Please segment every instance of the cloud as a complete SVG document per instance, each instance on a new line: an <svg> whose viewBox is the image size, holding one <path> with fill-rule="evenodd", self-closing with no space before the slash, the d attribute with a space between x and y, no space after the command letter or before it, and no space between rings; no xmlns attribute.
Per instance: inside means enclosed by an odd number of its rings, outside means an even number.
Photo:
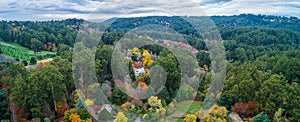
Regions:
<svg viewBox="0 0 300 122"><path fill-rule="evenodd" d="M204 5L211 4L223 3L233 1L231 0L196 0L194 1L200 5Z"/></svg>
<svg viewBox="0 0 300 122"><path fill-rule="evenodd" d="M92 20L95 19L108 19L112 17L131 17L136 16L159 15L188 15L192 16L209 15L233 15L245 13L279 15L300 17L300 0L291 0L287 1L283 0L53 0L49 1L33 0L24 0L22 1L14 0L8 1L0 1L0 18L7 20L49 20L53 19L80 18Z"/></svg>
<svg viewBox="0 0 300 122"><path fill-rule="evenodd" d="M212 15L232 15L244 13L263 14L280 15L291 16L295 16L300 17L300 13L297 11L300 11L299 4L300 6L300 1L296 0L291 0L287 1L283 0L231 0L233 1L226 2L219 4L209 4L201 6L207 14ZM296 5L297 6L299 7L297 9Z"/></svg>
<svg viewBox="0 0 300 122"><path fill-rule="evenodd" d="M66 0L66 2L73 3L75 3L79 5L84 5L88 4L88 2L84 0Z"/></svg>

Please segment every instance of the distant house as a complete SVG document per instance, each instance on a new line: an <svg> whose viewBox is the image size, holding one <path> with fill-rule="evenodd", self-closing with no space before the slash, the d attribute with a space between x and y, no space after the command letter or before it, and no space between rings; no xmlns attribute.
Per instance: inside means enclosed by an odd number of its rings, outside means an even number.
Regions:
<svg viewBox="0 0 300 122"><path fill-rule="evenodd" d="M177 42L177 45L181 48L186 48L186 44L182 42Z"/></svg>
<svg viewBox="0 0 300 122"><path fill-rule="evenodd" d="M168 46L175 47L179 47L183 49L187 49L193 52L194 53L198 53L199 51L195 48L192 46L182 42L175 42L171 40L163 40L163 44Z"/></svg>
<svg viewBox="0 0 300 122"><path fill-rule="evenodd" d="M103 104L98 112L99 113L101 113L104 109L108 112L111 113L112 111L112 105L108 104L104 104L104 106Z"/></svg>
<svg viewBox="0 0 300 122"><path fill-rule="evenodd" d="M172 44L172 41L170 40L165 40L164 39L163 44L168 45L168 46Z"/></svg>
<svg viewBox="0 0 300 122"><path fill-rule="evenodd" d="M136 62L134 62L133 65L132 65L135 76L136 77L137 77L141 74L145 73L145 70L142 64L142 62L138 61Z"/></svg>
<svg viewBox="0 0 300 122"><path fill-rule="evenodd" d="M102 105L100 110L95 113L98 113L98 119L109 121L114 121L112 120L113 118L113 110L112 105L108 104L103 104L105 105Z"/></svg>
<svg viewBox="0 0 300 122"><path fill-rule="evenodd" d="M165 23L167 27L168 25L168 28L171 24L172 23L166 22Z"/></svg>
<svg viewBox="0 0 300 122"><path fill-rule="evenodd" d="M135 77L137 77L141 74L144 74L145 73L145 69L143 67L141 68L134 68Z"/></svg>

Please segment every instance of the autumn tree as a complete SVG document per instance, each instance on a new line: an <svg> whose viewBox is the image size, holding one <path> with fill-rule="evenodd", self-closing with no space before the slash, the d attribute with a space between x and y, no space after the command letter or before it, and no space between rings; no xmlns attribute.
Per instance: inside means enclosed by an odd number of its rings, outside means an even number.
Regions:
<svg viewBox="0 0 300 122"><path fill-rule="evenodd" d="M119 112L118 114L117 112L116 120L117 118L117 122L127 122L128 120L128 119L123 112Z"/></svg>
<svg viewBox="0 0 300 122"><path fill-rule="evenodd" d="M197 118L197 116L192 114L187 114L185 118L184 119L185 122L196 122Z"/></svg>
<svg viewBox="0 0 300 122"><path fill-rule="evenodd" d="M83 121L88 122L92 122L91 119L92 121L92 116L90 114L87 110L88 109L83 108L79 109L73 108L69 110L67 110L64 114L64 122L81 122Z"/></svg>
<svg viewBox="0 0 300 122"><path fill-rule="evenodd" d="M217 106L219 105L215 105L211 108L210 112L205 116L203 117L201 116L202 112L201 114L202 111L201 110L196 112L195 114L204 122L219 121L221 121L226 122L227 110L225 107Z"/></svg>
<svg viewBox="0 0 300 122"><path fill-rule="evenodd" d="M149 50L144 50L142 56L144 57L143 60L143 67L144 65L147 69L153 62L153 60L151 58L151 54L147 51Z"/></svg>
<svg viewBox="0 0 300 122"><path fill-rule="evenodd" d="M260 107L255 101L250 101L246 103L241 102L235 103L233 107L230 109L234 112L238 114L242 117L245 118L252 117L258 114Z"/></svg>

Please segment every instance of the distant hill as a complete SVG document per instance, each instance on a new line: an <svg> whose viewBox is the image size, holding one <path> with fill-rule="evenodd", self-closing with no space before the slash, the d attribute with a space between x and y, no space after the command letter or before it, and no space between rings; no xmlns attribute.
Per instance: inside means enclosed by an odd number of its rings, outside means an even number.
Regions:
<svg viewBox="0 0 300 122"><path fill-rule="evenodd" d="M20 45L33 50L36 46L35 43L32 43L32 39L37 39L40 43L37 50L50 50L55 51L56 47L60 44L65 44L72 47L75 41L79 28L85 21L81 19L65 19L67 20L55 21L35 21L37 22L29 21L0 21L0 41L8 42L12 42L19 43ZM255 31L257 27L260 28L275 28L277 32L272 34L286 33L287 32L282 30L287 30L295 32L300 32L300 20L295 17L288 17L265 15L241 14L242 15L228 16L213 16L210 18L214 21L222 35L225 40L242 40L247 38L242 38L237 36L233 36L232 33L236 31L243 32L243 30L246 30L250 28L240 28L245 26L250 27L255 27L249 30ZM112 18L102 22L102 24L89 22L89 26L95 27L99 27L103 24L107 25L111 25L106 30L103 36L102 41L106 44L111 44L115 41L119 39L123 34L132 29L138 27L150 24L154 24L163 26L168 27L173 29L177 32L184 35L189 36L196 37L200 37L196 30L182 17L178 16L149 16L147 17L121 18ZM199 17L193 16L188 18L201 19L205 17ZM283 36L282 40L290 40L287 36ZM299 35L297 34L292 34L292 32L288 32L288 36L294 35ZM260 29L263 31L270 31L268 30ZM296 37L290 37L294 39Z"/></svg>
<svg viewBox="0 0 300 122"><path fill-rule="evenodd" d="M233 26L256 26L272 28L278 28L287 29L295 31L300 32L300 19L296 17L284 17L280 16L264 15L243 14L242 14L241 15L229 16L213 16L211 17L214 22L220 27Z"/></svg>
<svg viewBox="0 0 300 122"><path fill-rule="evenodd" d="M243 14L239 15L229 16L211 16L211 18L219 28L228 27L232 27L251 26L256 27L277 28L286 29L294 31L300 32L300 19L296 17L285 17L281 16L265 15ZM170 17L166 16L148 16L150 17L146 17L124 18L114 18L110 19L107 21L105 21L105 23L109 22L109 23L113 22L112 26L107 30L113 31L119 29L130 29L148 24L157 24L167 26L169 26L180 33L185 34L194 35L195 31L192 27L190 27L192 26L179 16L174 16ZM202 19L204 17L198 16L200 17L194 16L190 18Z"/></svg>

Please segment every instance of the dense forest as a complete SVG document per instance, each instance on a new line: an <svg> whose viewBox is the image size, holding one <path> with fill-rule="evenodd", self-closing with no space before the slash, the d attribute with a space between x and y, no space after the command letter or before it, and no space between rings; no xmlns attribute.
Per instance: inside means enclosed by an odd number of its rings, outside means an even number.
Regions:
<svg viewBox="0 0 300 122"><path fill-rule="evenodd" d="M15 63L1 62L0 69L0 107L0 120L15 120L22 121L38 119L45 121L61 120L66 121L79 121L106 120L115 119L119 122L136 120L133 113L141 115L144 121L162 121L173 120L167 116L173 116L184 102L192 100L192 105L199 103L203 106L211 83L216 72L213 71L212 58L205 41L201 36L183 17L149 16L151 17L125 18L114 19L101 23L86 22L80 19L70 19L59 21L0 21L0 54L17 58ZM200 120L204 122L217 121L232 121L229 115L232 111L245 121L262 122L295 122L300 121L300 20L295 17L284 17L264 15L241 14L234 16L212 16L211 18L215 23L221 35L226 53L226 76L223 91L218 97L218 103L212 106L211 111L204 117L200 117L201 110L193 106L184 112L184 116L177 121L195 122ZM160 45L146 45L139 48L129 46L135 41L142 40L150 41L155 39L147 37L140 37L134 34L125 35L133 29L141 27L154 24L174 30L179 34L150 30L146 33L157 38L158 42L170 44L178 44L178 46L171 49ZM148 89L161 89L157 95L142 99L127 94L123 91L130 90L128 87L145 90L149 92L154 92ZM129 72L129 79L118 76L123 72L121 63L116 63L114 55L121 55L118 53L127 53L125 63ZM86 83L86 89L78 89L78 81L84 77L82 70L87 69L86 74L93 74L89 66L94 66L96 78L90 78ZM101 87L108 101L103 101L93 96L83 95L84 92L92 92L98 94L97 89ZM115 52L114 48L122 38L126 46L121 48L126 52ZM103 111L102 105L108 102L116 105L109 111ZM155 81L151 80L157 69L156 65L161 66L165 72L154 77ZM160 81L165 78L165 86L149 85L153 82ZM135 75L135 68L145 68L144 74ZM189 63L184 69L180 68L180 60ZM24 47L35 53L26 53L19 47ZM190 52L181 47L189 47L198 51ZM119 67L117 75L113 77L114 71L113 67ZM88 61L90 54L94 54L94 62ZM92 108L96 113L89 113L87 108ZM189 72L195 67L199 67L196 72ZM132 81L131 86L126 85L128 79ZM88 84L95 79L98 84ZM195 19L200 19L208 17L189 17ZM54 58L50 61L42 61L47 58ZM177 39L178 34L185 40ZM179 52L175 56L172 51ZM42 53L48 51L54 53ZM194 57L197 62L193 62ZM117 59L121 61L125 59Z"/></svg>
<svg viewBox="0 0 300 122"><path fill-rule="evenodd" d="M277 28L281 28L299 32L300 20L299 18L295 17L276 16L268 15L262 15L244 14L240 14L242 15L228 16L213 16L211 17L215 22L218 26L222 27L229 26L254 26L258 27Z"/></svg>

